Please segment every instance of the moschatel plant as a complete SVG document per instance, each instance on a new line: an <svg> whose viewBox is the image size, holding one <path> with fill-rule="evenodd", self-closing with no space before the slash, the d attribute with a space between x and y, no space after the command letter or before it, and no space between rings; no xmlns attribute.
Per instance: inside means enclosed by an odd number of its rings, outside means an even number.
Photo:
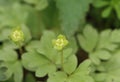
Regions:
<svg viewBox="0 0 120 82"><path fill-rule="evenodd" d="M82 63L78 63L77 57L72 48L70 45L69 39L63 35L62 34L58 35L51 31L44 31L44 32L40 40L41 41L33 41L25 47L27 51L23 52L17 54L15 50L9 49L1 49L0 52L0 80L3 81L13 77L15 82L23 82L24 80L24 72L23 68L32 72L35 72L35 76L39 78L42 77L46 77L48 78L44 81L47 82L119 82L120 80L119 78L120 74L120 68L119 70L120 64L119 58L120 54L119 48L120 38L119 40L120 34L120 30L118 29L117 29L113 31L109 29L103 31L99 33L90 25L86 25L86 27L84 28L82 33L78 34L78 38L81 48L85 50L88 54L88 59L84 60ZM13 42L17 45L24 43L25 37L26 36L20 27L18 29L18 27L12 31L11 32L10 37ZM20 54L21 58L18 58L18 54ZM23 46L21 46L17 48L19 49ZM32 81L35 82L35 80Z"/></svg>
<svg viewBox="0 0 120 82"><path fill-rule="evenodd" d="M116 28L120 27L119 21L120 17L120 10L119 8L120 4L120 0L0 0L0 82L120 82L120 77L119 79L120 73L120 29L110 29L109 27ZM98 26L98 29L93 28ZM103 29L102 27L106 28L108 29ZM83 60L82 57L86 57ZM102 16L100 15L102 12Z"/></svg>

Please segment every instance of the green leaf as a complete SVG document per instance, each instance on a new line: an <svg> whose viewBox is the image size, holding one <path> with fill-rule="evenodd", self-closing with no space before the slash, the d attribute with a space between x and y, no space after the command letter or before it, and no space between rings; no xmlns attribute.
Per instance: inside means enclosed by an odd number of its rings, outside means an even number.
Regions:
<svg viewBox="0 0 120 82"><path fill-rule="evenodd" d="M11 68L14 68L12 69L14 76L14 81L17 82L23 82L23 70L22 65L20 61L17 62L13 65L15 66Z"/></svg>
<svg viewBox="0 0 120 82"><path fill-rule="evenodd" d="M95 0L93 3L93 4L96 8L100 8L105 6L109 4L108 1L99 0Z"/></svg>
<svg viewBox="0 0 120 82"><path fill-rule="evenodd" d="M49 74L49 78L48 78L47 82L94 82L94 81L89 75L90 70L89 69L90 62L91 61L87 60L85 61L81 64L80 65L75 71L75 73L74 71L71 75L67 76L67 74L63 72L59 71L51 74Z"/></svg>
<svg viewBox="0 0 120 82"><path fill-rule="evenodd" d="M89 57L94 64L99 65L101 62L97 56L95 55L91 55L93 54L89 55Z"/></svg>
<svg viewBox="0 0 120 82"><path fill-rule="evenodd" d="M4 41L3 44L3 49L18 49L19 47L11 41Z"/></svg>
<svg viewBox="0 0 120 82"><path fill-rule="evenodd" d="M120 19L120 9L119 11L120 7L120 1L118 1L114 4L114 8L116 12L118 19Z"/></svg>
<svg viewBox="0 0 120 82"><path fill-rule="evenodd" d="M16 52L12 50L6 50L8 49L4 50L0 50L0 60L7 62L8 61L13 62L11 61L16 61L17 59L17 53Z"/></svg>
<svg viewBox="0 0 120 82"><path fill-rule="evenodd" d="M111 36L110 40L112 41L110 42L116 43L120 43L120 37L119 39L120 35L120 29L115 29L117 30L113 30Z"/></svg>
<svg viewBox="0 0 120 82"><path fill-rule="evenodd" d="M100 59L107 60L111 58L111 56L110 52L103 50L99 51L97 51L96 54Z"/></svg>
<svg viewBox="0 0 120 82"><path fill-rule="evenodd" d="M22 62L25 68L31 71L35 71L36 72L36 76L41 77L42 77L49 73L49 72L53 72L56 71L56 67L53 61L52 63L52 60L50 60L43 55L40 54L34 51L30 51L30 52L23 54L22 58Z"/></svg>
<svg viewBox="0 0 120 82"><path fill-rule="evenodd" d="M46 8L48 5L48 1L46 0L23 0L26 2L31 4L35 4L35 8L38 10L42 10Z"/></svg>
<svg viewBox="0 0 120 82"><path fill-rule="evenodd" d="M55 38L55 34L51 31L46 31L43 33L43 37L42 35L40 42L36 44L38 46L36 47L33 46L32 50L28 50L30 51L26 53L22 56L22 60L24 67L28 69L28 70L35 71L35 73L37 77L42 77L50 73L52 73L56 71L56 69L60 69L61 65L61 55L63 55L63 61L65 69L66 72L68 73L72 73L75 69L77 65L77 60L74 54L72 49L68 47L63 50L63 52L60 52L55 49L54 50L54 45L52 44L52 40L56 39ZM71 69L68 70L67 68L68 68L71 67ZM72 68L71 66L71 64L73 64Z"/></svg>
<svg viewBox="0 0 120 82"><path fill-rule="evenodd" d="M45 9L48 5L48 1L46 0L40 0L40 2L38 4L37 2L36 9L41 10Z"/></svg>
<svg viewBox="0 0 120 82"><path fill-rule="evenodd" d="M1 27L5 26L9 26L13 27L26 23L27 15L28 17L27 7L19 4L20 3L14 3L14 4L7 7L3 7L1 12L0 15L0 19L1 17L0 22Z"/></svg>
<svg viewBox="0 0 120 82"><path fill-rule="evenodd" d="M5 67L0 67L0 81L2 81L6 80L6 76L4 74L7 70L7 68Z"/></svg>
<svg viewBox="0 0 120 82"><path fill-rule="evenodd" d="M38 77L42 77L50 73L51 73L55 72L56 68L57 67L53 64L50 63L42 65L39 69L36 70L36 74L34 74Z"/></svg>
<svg viewBox="0 0 120 82"><path fill-rule="evenodd" d="M0 77L3 78L4 77L4 80L8 80L9 78L13 76L14 77L14 81L17 82L22 82L23 78L23 74L22 63L21 65L20 61L17 60L17 53L14 51L10 49L3 49L5 50L1 50L0 53L0 60L1 60L5 61L1 64L1 67L6 67L7 69L3 75L3 77ZM0 80L3 81L1 79Z"/></svg>
<svg viewBox="0 0 120 82"><path fill-rule="evenodd" d="M54 57L55 59L55 57L57 53L57 52L53 47L52 40L55 39L55 34L53 32L49 31L45 31L43 34L42 38L41 36L40 44L38 45L40 45L38 49L37 50L39 53L43 55L52 60Z"/></svg>
<svg viewBox="0 0 120 82"><path fill-rule="evenodd" d="M106 78L106 74L104 73L97 73L99 74L94 74L93 76L96 81L104 82L104 81Z"/></svg>
<svg viewBox="0 0 120 82"><path fill-rule="evenodd" d="M95 77L96 81L100 81L100 80L103 82L108 82L112 81L119 82L120 80L119 75L120 77L120 68L119 70L120 66L120 59L119 61L120 55L120 51L118 51L112 55L114 56L108 61L101 64L104 66L105 71L103 71L99 73L96 74L95 72L94 79ZM101 77L100 78L100 76L101 76ZM105 78L104 79L104 77L105 77ZM102 81L102 80L103 80L104 81Z"/></svg>
<svg viewBox="0 0 120 82"><path fill-rule="evenodd" d="M111 41L111 37L113 38L113 34L111 34L112 32L111 30L105 30L100 33L100 38L99 38L99 42L97 47L97 49L107 49L107 50L114 51L119 46L113 43L113 41ZM117 39L114 39L114 41L116 42L115 40ZM114 32L114 31L113 31Z"/></svg>
<svg viewBox="0 0 120 82"><path fill-rule="evenodd" d="M27 25L29 28L33 38L35 38L39 39L40 37L40 36L45 28L45 24L44 24L42 19L41 16L42 18L41 13L39 14L38 12L34 12L36 11L31 8L29 11L29 13L27 21ZM31 19L32 19L32 20L31 21Z"/></svg>
<svg viewBox="0 0 120 82"><path fill-rule="evenodd" d="M27 51L31 51L36 49L39 48L40 41L36 40L33 40L27 44L26 47L25 47Z"/></svg>
<svg viewBox="0 0 120 82"><path fill-rule="evenodd" d="M98 41L98 33L94 28L89 25L88 25L84 28L83 33L83 34L78 35L79 42L81 47L86 51L88 52L92 52L96 46L96 45ZM91 39L91 37L92 37L92 38Z"/></svg>
<svg viewBox="0 0 120 82"><path fill-rule="evenodd" d="M29 42L32 38L32 36L29 29L26 25L22 24L21 27L25 37L23 38L25 38L25 42L23 43L25 43Z"/></svg>
<svg viewBox="0 0 120 82"><path fill-rule="evenodd" d="M47 82L68 82L66 81L67 75L63 72L58 72L50 74L48 79Z"/></svg>
<svg viewBox="0 0 120 82"><path fill-rule="evenodd" d="M84 22L85 15L89 8L89 4L93 1L91 0L55 0L58 8L59 10L60 17L62 30L69 36L73 35L77 30L80 24L81 26L85 23Z"/></svg>
<svg viewBox="0 0 120 82"><path fill-rule="evenodd" d="M63 67L64 71L68 74L70 74L75 71L75 70L77 66L77 59L75 55L72 55L71 58L70 56L66 62L64 62Z"/></svg>
<svg viewBox="0 0 120 82"><path fill-rule="evenodd" d="M102 12L102 16L103 18L107 18L110 14L112 9L111 7L109 7L105 8Z"/></svg>
<svg viewBox="0 0 120 82"><path fill-rule="evenodd" d="M91 56L89 56L93 63L97 65L99 65L101 60L107 60L111 58L111 53L105 50L98 50L94 52L89 54Z"/></svg>
<svg viewBox="0 0 120 82"><path fill-rule="evenodd" d="M5 28L5 27L1 29L0 32L0 41L4 41L10 39L8 37L11 31L11 29L9 28Z"/></svg>

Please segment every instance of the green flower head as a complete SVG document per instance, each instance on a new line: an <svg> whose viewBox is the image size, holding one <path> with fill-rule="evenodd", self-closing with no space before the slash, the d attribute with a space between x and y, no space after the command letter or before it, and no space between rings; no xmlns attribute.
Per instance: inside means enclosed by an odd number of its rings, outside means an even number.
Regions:
<svg viewBox="0 0 120 82"><path fill-rule="evenodd" d="M11 40L16 43L19 43L24 41L24 34L21 28L19 27L18 27L14 29L13 30L10 35Z"/></svg>
<svg viewBox="0 0 120 82"><path fill-rule="evenodd" d="M68 41L65 36L60 34L57 38L56 40L53 40L53 44L55 49L60 50L62 50L68 43Z"/></svg>

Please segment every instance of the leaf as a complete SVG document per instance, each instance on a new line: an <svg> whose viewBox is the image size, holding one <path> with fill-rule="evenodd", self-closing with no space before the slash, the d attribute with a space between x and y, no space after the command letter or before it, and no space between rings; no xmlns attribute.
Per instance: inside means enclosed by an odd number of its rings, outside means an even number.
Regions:
<svg viewBox="0 0 120 82"><path fill-rule="evenodd" d="M7 68L5 67L0 67L0 81L2 81L6 80L6 76L3 74L6 72Z"/></svg>
<svg viewBox="0 0 120 82"><path fill-rule="evenodd" d="M63 72L57 72L55 73L54 73L48 76L50 77L48 79L47 82L68 82L66 81L67 75Z"/></svg>
<svg viewBox="0 0 120 82"><path fill-rule="evenodd" d="M0 32L0 41L4 41L10 39L8 37L11 31L11 29L9 28L5 28L5 27L1 29Z"/></svg>
<svg viewBox="0 0 120 82"><path fill-rule="evenodd" d="M119 39L120 35L120 29L115 29L117 30L113 30L111 36L110 40L112 41L110 42L116 43L120 43L120 37Z"/></svg>
<svg viewBox="0 0 120 82"><path fill-rule="evenodd" d="M47 63L49 64L45 64L43 65L38 69L36 70L36 74L34 74L38 77L42 77L50 73L52 73L56 71L56 66L53 64Z"/></svg>
<svg viewBox="0 0 120 82"><path fill-rule="evenodd" d="M106 78L106 74L104 73L98 73L100 74L95 74L94 77L95 80L99 82L100 80L100 82L104 82L104 81Z"/></svg>
<svg viewBox="0 0 120 82"><path fill-rule="evenodd" d="M40 0L39 4L38 2L36 8L36 9L41 10L45 9L48 5L48 1L46 0Z"/></svg>
<svg viewBox="0 0 120 82"><path fill-rule="evenodd" d="M42 36L40 41L39 48L36 49L38 53L42 54L43 55L49 59L55 62L57 63L55 64L60 64L61 58L61 52L59 52L55 49L54 48L54 44L53 46L52 42L55 38L55 34L51 31L46 31L42 34L44 35ZM63 52L64 59L66 60L68 56L69 57L70 55L74 55L73 51L70 47L69 49L69 45L68 48L64 49Z"/></svg>
<svg viewBox="0 0 120 82"><path fill-rule="evenodd" d="M94 76L96 79L96 81L100 80L103 82L111 82L109 81L113 82L111 81L119 82L120 80L119 75L120 77L120 68L119 70L120 66L120 59L119 61L120 55L120 51L118 51L112 55L114 56L108 61L101 64L103 65L105 69L106 70L97 74L95 72L95 76ZM100 76L102 77L97 77ZM104 77L105 77L105 78L104 79ZM103 80L104 81L102 81L102 80Z"/></svg>
<svg viewBox="0 0 120 82"><path fill-rule="evenodd" d="M115 11L117 15L118 19L120 19L120 9L119 11L120 5L120 1L118 0L95 0L93 4L96 8L102 8L100 9L105 8L102 12L102 17L106 18L107 17L110 15L111 11L111 10L115 10Z"/></svg>
<svg viewBox="0 0 120 82"><path fill-rule="evenodd" d="M97 56L95 55L89 55L89 57L94 64L99 65L101 62Z"/></svg>
<svg viewBox="0 0 120 82"><path fill-rule="evenodd" d="M56 71L56 67L53 61L52 63L52 60L50 60L44 56L34 51L29 51L31 52L28 52L24 54L23 54L22 58L22 62L25 68L31 71L35 71L36 72L36 76L41 77L42 77L49 73L49 72L53 72Z"/></svg>
<svg viewBox="0 0 120 82"><path fill-rule="evenodd" d="M99 8L103 7L109 4L107 1L99 0L95 0L93 3L94 7Z"/></svg>
<svg viewBox="0 0 120 82"><path fill-rule="evenodd" d="M17 53L15 51L11 50L0 50L0 60L8 62L7 61L13 62L11 61L16 61L17 59Z"/></svg>
<svg viewBox="0 0 120 82"><path fill-rule="evenodd" d="M40 47L39 46L40 41L37 40L33 40L31 41L26 45L26 49L27 51L31 51L36 49Z"/></svg>
<svg viewBox="0 0 120 82"><path fill-rule="evenodd" d="M38 45L40 45L38 49L37 48L38 53L42 54L43 55L52 60L55 56L56 56L57 52L53 47L52 40L55 39L55 34L53 32L49 31L45 31L43 34L42 38L41 36L40 44ZM48 56L48 54L49 54L49 55Z"/></svg>
<svg viewBox="0 0 120 82"><path fill-rule="evenodd" d="M72 49L68 47L67 48L62 51L64 52L60 52L55 49L54 50L54 45L52 44L52 40L56 39L55 38L55 34L51 31L45 31L43 34L39 43L37 43L37 47L34 47L33 45L33 49L26 53L22 56L22 61L25 68L31 71L35 71L36 76L38 77L42 77L46 75L54 72L58 69L60 69L61 65L61 55L63 55L63 63L65 63L64 65L66 72L70 73L74 71L77 65L77 62L76 57L75 57ZM72 68L68 70L67 68L70 67ZM69 65L74 64L72 67Z"/></svg>
<svg viewBox="0 0 120 82"><path fill-rule="evenodd" d="M120 19L120 9L119 11L120 5L120 1L118 1L116 5L116 3L114 4L114 8L116 12L118 19Z"/></svg>
<svg viewBox="0 0 120 82"><path fill-rule="evenodd" d="M111 58L111 53L107 51L103 50L99 51L96 52L96 53L99 58L103 60L107 60Z"/></svg>
<svg viewBox="0 0 120 82"><path fill-rule="evenodd" d="M35 8L38 10L42 10L46 8L48 5L48 1L46 0L23 0L26 2L31 4L35 4Z"/></svg>
<svg viewBox="0 0 120 82"><path fill-rule="evenodd" d="M89 8L89 4L93 1L91 0L56 0L56 4L58 9L59 9L60 18L61 22L61 26L64 33L65 33L69 36L73 35L77 30L80 24L81 26L85 23L84 22L85 15Z"/></svg>
<svg viewBox="0 0 120 82"><path fill-rule="evenodd" d="M98 50L92 53L90 53L90 58L93 62L94 64L99 65L101 60L109 60L111 57L112 56L111 53L105 50Z"/></svg>
<svg viewBox="0 0 120 82"><path fill-rule="evenodd" d="M23 82L23 70L22 65L20 61L19 61L15 63L13 69L12 69L14 76L14 81L17 82Z"/></svg>
<svg viewBox="0 0 120 82"><path fill-rule="evenodd" d="M29 29L26 25L22 24L21 27L24 34L25 42L25 43L29 42L32 38L32 36Z"/></svg>
<svg viewBox="0 0 120 82"><path fill-rule="evenodd" d="M83 34L78 35L79 42L81 47L86 51L88 52L92 52L96 46L96 45L98 41L98 33L94 28L89 25L88 25L84 28L83 33ZM92 37L92 38L91 39L91 37Z"/></svg>
<svg viewBox="0 0 120 82"><path fill-rule="evenodd" d="M26 23L26 21L28 14L26 6L23 6L22 4L22 6L18 3L14 3L14 4L7 7L3 7L3 9L0 14L0 19L1 17L0 22L1 27L5 26L9 26L13 27Z"/></svg>
<svg viewBox="0 0 120 82"><path fill-rule="evenodd" d="M67 61L63 64L63 68L66 73L69 74L70 74L75 71L75 70L77 66L77 59L75 55L71 55L73 56L69 57Z"/></svg>
<svg viewBox="0 0 120 82"><path fill-rule="evenodd" d="M67 74L63 72L59 71L52 74L49 74L49 78L48 78L47 82L94 82L94 81L89 75L89 68L88 70L90 63L90 61L88 60L84 61L75 71L76 72L74 72L69 76L67 76Z"/></svg>
<svg viewBox="0 0 120 82"><path fill-rule="evenodd" d="M106 49L112 51L113 51L119 46L115 44L114 44L112 40L111 42L111 36L113 39L112 31L110 30L105 30L101 32L100 35L99 42L97 48L98 49ZM115 43L116 41L115 40L117 39L114 39Z"/></svg>
<svg viewBox="0 0 120 82"><path fill-rule="evenodd" d="M102 12L102 16L103 18L107 18L110 14L112 9L111 7L109 7L105 8Z"/></svg>
<svg viewBox="0 0 120 82"><path fill-rule="evenodd" d="M22 82L23 78L23 74L22 63L21 65L20 61L17 60L17 53L14 51L10 49L9 50L7 49L3 49L5 50L1 50L0 53L0 60L3 60L3 63L1 65L2 68L5 67L8 69L4 72L3 77L0 77L3 78L4 76L4 81L9 79L9 78L13 76L14 77L14 81L17 82ZM0 80L3 81L1 79Z"/></svg>
<svg viewBox="0 0 120 82"><path fill-rule="evenodd" d="M29 14L27 20L27 24L26 25L28 26L33 38L37 39L35 38L39 39L40 37L40 36L45 28L45 26L42 20L41 16L42 15L37 13L39 12L34 12L36 11L32 9L34 8L30 8L29 10ZM32 19L32 20L31 21L31 19Z"/></svg>
<svg viewBox="0 0 120 82"><path fill-rule="evenodd" d="M3 49L18 49L19 47L11 41L4 41L3 45Z"/></svg>

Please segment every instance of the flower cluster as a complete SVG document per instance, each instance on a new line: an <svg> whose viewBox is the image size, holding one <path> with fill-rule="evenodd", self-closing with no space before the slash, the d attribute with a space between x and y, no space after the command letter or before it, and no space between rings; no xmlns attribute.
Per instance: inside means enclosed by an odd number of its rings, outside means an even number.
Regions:
<svg viewBox="0 0 120 82"><path fill-rule="evenodd" d="M62 50L68 43L68 41L65 36L60 34L57 38L56 40L53 40L53 44L55 49L60 50Z"/></svg>
<svg viewBox="0 0 120 82"><path fill-rule="evenodd" d="M23 42L24 40L24 34L21 28L19 27L16 28L11 32L10 37L12 41L16 43Z"/></svg>

